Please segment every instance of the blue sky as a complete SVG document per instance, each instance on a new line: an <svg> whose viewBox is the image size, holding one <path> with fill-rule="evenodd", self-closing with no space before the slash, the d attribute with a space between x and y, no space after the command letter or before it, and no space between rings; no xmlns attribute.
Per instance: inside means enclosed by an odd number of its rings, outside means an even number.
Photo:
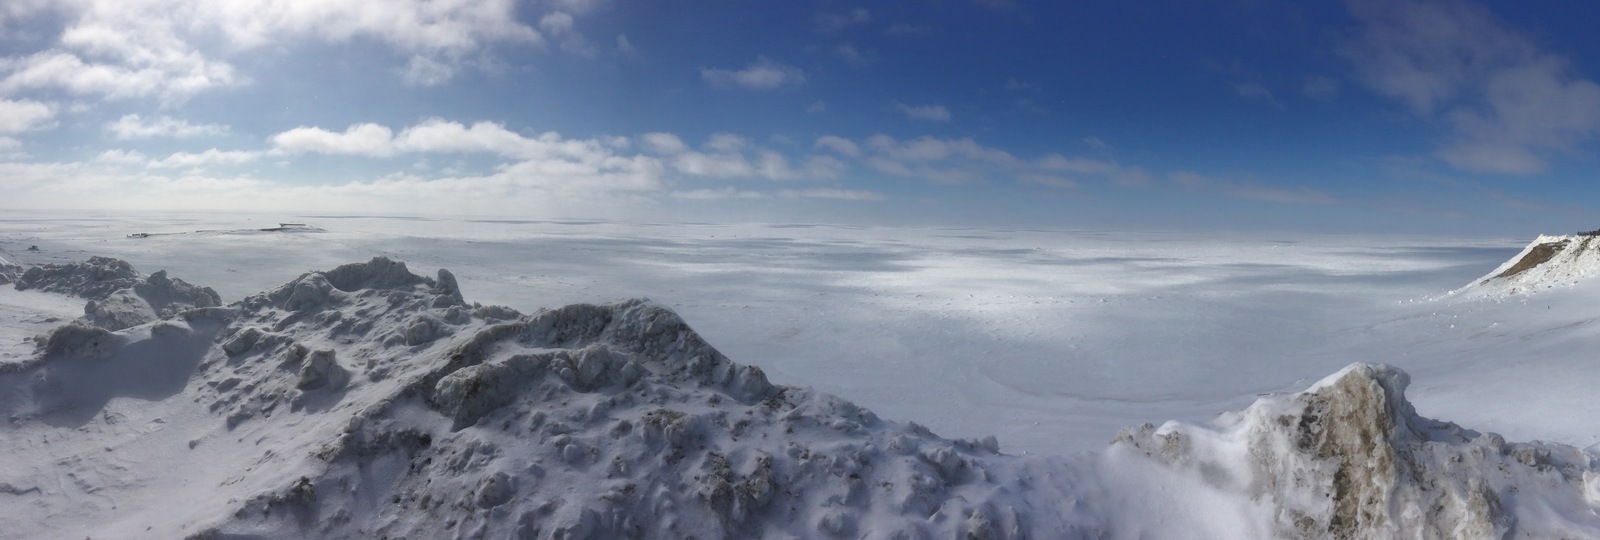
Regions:
<svg viewBox="0 0 1600 540"><path fill-rule="evenodd" d="M1594 229L1596 137L1600 127L1600 39L1585 22L1600 20L1600 4L1541 0L1489 3L1414 0L1329 2L928 0L888 2L693 2L390 0L13 0L0 10L0 208L251 210L302 213L406 213L697 221L801 221L1113 228L1526 233Z"/></svg>

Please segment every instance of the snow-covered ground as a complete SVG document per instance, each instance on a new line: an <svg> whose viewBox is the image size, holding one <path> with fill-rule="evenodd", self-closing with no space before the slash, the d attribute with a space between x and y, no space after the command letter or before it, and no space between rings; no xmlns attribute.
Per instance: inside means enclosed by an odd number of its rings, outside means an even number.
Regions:
<svg viewBox="0 0 1600 540"><path fill-rule="evenodd" d="M81 497L39 498L32 526L71 523L75 518L102 535L136 522L160 531L196 531L215 524L222 512L250 508L218 531L289 535L281 523L245 515L278 506L343 516L326 535L378 530L438 532L434 526L384 514L361 490L408 488L416 498L443 489L418 486L383 451L423 459L415 443L396 442L395 433L426 433L430 425L419 401L384 399L417 380L443 381L387 349L410 347L415 356L443 355L499 321L493 313L446 313L452 302L428 300L425 317L373 299L402 294L391 289L336 286L317 300L293 300L300 273L384 256L431 277L441 267L451 271L468 303L501 304L525 313L574 303L608 303L648 296L650 304L623 304L616 318L656 316L624 306L660 306L738 365L760 367L765 382L809 388L848 399L854 406L809 391L786 395L767 408L788 408L784 417L755 406L777 398L763 386L727 374L663 378L682 351L668 354L607 333L597 342L517 342L534 355L568 349L577 371L590 346L611 347L643 367L645 384L689 418L709 418L691 431L741 450L702 455L682 475L728 480L717 518L683 518L676 529L716 536L761 530L800 535L981 530L1004 536L1019 526L1040 536L1186 536L1228 532L1292 535L1350 525L1347 511L1268 484L1285 478L1335 483L1334 468L1318 448L1339 447L1340 429L1299 426L1329 443L1263 427L1340 399L1316 397L1320 391L1397 399L1404 377L1385 368L1343 368L1355 362L1390 364L1411 373L1407 397L1419 413L1477 430L1453 431L1411 415L1407 406L1377 405L1395 414L1395 454L1407 471L1444 471L1460 509L1526 489L1505 523L1468 523L1455 532L1592 534L1599 496L1587 454L1577 450L1600 441L1600 403L1584 398L1600 385L1600 372L1588 368L1600 326L1600 282L1568 278L1552 289L1494 282L1455 292L1519 254L1528 240L815 226L489 221L338 216L68 215L18 212L0 218L0 255L27 266L82 261L97 255L212 288L225 304L286 286L289 292L182 322L143 325L107 337L82 337L140 351L227 341L249 325L278 341L199 349L179 361L122 352L152 366L198 369L209 383L149 380L137 392L79 373L109 389L76 397L102 406L95 418L50 418L73 429L57 433L17 419L5 452L51 455L6 479L0 497L40 495L28 491L52 467L96 475L70 479ZM474 417L505 415L506 426L522 425L541 445L524 449L520 439L468 430L440 439L455 466L409 464L474 494L486 535L502 493L548 493L550 482L583 486L570 497L608 499L599 477L671 484L629 472L583 472L628 450L602 450L606 434L624 436L657 410L594 378L629 363L598 359L569 400L524 366L527 356L491 355L481 361L586 412L551 429L530 421L541 405L500 398ZM516 499L525 518L572 530L627 531L618 520L686 503L685 494L644 493L610 516ZM37 292L0 292L7 351L46 324L83 314L82 305ZM297 462L336 433L386 436L377 457L348 457L342 442L324 471ZM257 468L309 471L308 481L325 495L335 482L350 498L290 503L281 478L248 472ZM318 384L301 388L321 349L349 364L354 378L335 398ZM186 512L153 521L157 502L128 500L116 495L174 490L194 499L159 502L216 512ZM1191 496L1220 496L1211 511L1138 522L1140 512L1166 512ZM805 488L794 479L851 473L885 483L882 494L823 481ZM463 400L431 382L426 405L460 423ZM554 452L548 459L588 465L572 469L530 457L515 471L494 477L497 457ZM261 418L264 402L292 399L288 435ZM259 353L298 370L231 374ZM339 339L338 325L394 312L392 322ZM1469 463L1512 471L1496 478L1460 472L1464 451ZM222 403L218 418L166 398ZM744 432L801 445L732 444ZM150 474L181 459L193 479ZM1494 432L1511 441L1545 440L1570 445L1513 446L1479 433ZM744 428L722 425L718 415L753 415ZM793 493L760 495L762 481L791 486ZM321 230L261 231L292 220ZM674 437L644 430L644 450ZM794 417L832 422L795 432ZM1397 487L1412 504L1431 505L1429 497ZM1121 429L1171 419L1182 423L1149 430ZM352 413L378 423L383 431L362 430ZM984 436L996 436L1000 452L1029 460L994 455ZM839 460L879 463L862 471ZM216 499L211 487L245 499ZM495 482L534 482L541 486L506 487Z"/></svg>

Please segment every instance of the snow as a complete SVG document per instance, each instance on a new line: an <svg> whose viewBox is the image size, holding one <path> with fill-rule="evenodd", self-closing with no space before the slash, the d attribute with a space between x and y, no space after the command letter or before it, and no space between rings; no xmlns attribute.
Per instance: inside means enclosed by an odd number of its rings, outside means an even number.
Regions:
<svg viewBox="0 0 1600 540"><path fill-rule="evenodd" d="M1516 256L1520 241L1426 238L979 230L528 222L267 216L262 223L306 222L307 230L263 231L246 216L114 217L82 222L41 214L0 219L0 251L21 265L68 264L103 255L214 287L224 306L180 305L154 320L114 331L80 322L41 340L22 341L84 314L82 300L36 291L0 291L8 352L44 343L0 376L1 452L9 465L0 474L0 537L181 537L189 535L479 537L755 536L1164 538L1293 537L1339 532L1355 537L1594 537L1600 488L1591 445L1600 440L1600 405L1582 399L1599 380L1587 367L1600 288L1564 258L1538 270L1566 281L1490 295L1482 271Z"/></svg>

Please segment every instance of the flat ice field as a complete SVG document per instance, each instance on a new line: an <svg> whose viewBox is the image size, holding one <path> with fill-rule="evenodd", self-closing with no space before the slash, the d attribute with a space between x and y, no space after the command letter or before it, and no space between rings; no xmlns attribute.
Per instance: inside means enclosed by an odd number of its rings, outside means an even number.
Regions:
<svg viewBox="0 0 1600 540"><path fill-rule="evenodd" d="M1582 449L1600 443L1600 372L1592 364L1600 336L1600 280L1584 281L1588 266L1574 266L1561 280L1464 289L1519 255L1531 238L1463 238L1281 234L1055 231L970 228L869 228L795 224L748 225L526 221L334 216L214 215L72 215L14 212L0 218L0 256L24 265L68 263L105 255L217 290L224 305L290 282L303 273L386 256L424 277L448 268L468 302L503 305L525 313L577 303L612 303L641 297L674 311L708 343L738 364L760 367L773 384L807 387L849 400L887 420L918 423L945 438L978 440L993 434L1003 454L1117 461L1117 452L1094 458L1123 428L1178 420L1162 430L1124 433L1123 446L1147 449L1189 425L1227 427L1244 420L1236 412L1308 389L1338 386L1326 376L1356 362L1393 365L1411 374L1406 395L1421 417L1442 419L1513 441L1549 441ZM4 361L31 355L27 338L83 314L81 304L7 287L0 291ZM850 537L883 530L825 513L805 530ZM1115 479L1099 479L1097 489L1128 495ZM1227 522L1207 531L1269 532ZM991 512L961 523L1013 523ZM305 229L263 231L289 221L306 223ZM1582 484L1583 497L1600 497L1600 488ZM1388 387L1394 378L1381 369L1375 377ZM1121 520L1101 517L1109 531ZM1143 466L1125 465L1135 478Z"/></svg>
<svg viewBox="0 0 1600 540"><path fill-rule="evenodd" d="M386 255L422 273L449 268L470 300L530 311L581 302L598 303L645 297L670 307L728 357L765 369L774 381L835 393L891 418L921 423L948 437L998 436L1004 451L1055 454L1102 448L1120 428L1171 419L1197 421L1247 405L1261 394L1295 391L1352 362L1389 363L1408 370L1417 382L1411 394L1422 413L1525 440L1543 439L1587 446L1600 440L1600 400L1579 399L1600 384L1600 371L1576 368L1587 356L1551 357L1550 350L1591 337L1600 309L1562 293L1501 301L1439 299L1513 257L1531 239L1157 233L923 228L863 228L795 224L745 225L487 221L323 216L58 216L21 214L0 221L0 248L27 264L79 261L95 255L125 259L144 272L161 271L217 290L225 303L280 285L301 273ZM259 232L282 221L305 222L326 232Z"/></svg>

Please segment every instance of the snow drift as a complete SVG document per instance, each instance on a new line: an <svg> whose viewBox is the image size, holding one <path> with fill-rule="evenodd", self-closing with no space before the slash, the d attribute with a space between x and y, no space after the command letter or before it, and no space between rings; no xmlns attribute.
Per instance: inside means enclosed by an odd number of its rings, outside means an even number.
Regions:
<svg viewBox="0 0 1600 540"><path fill-rule="evenodd" d="M104 257L91 257L88 261L28 268L17 277L15 285L16 290L36 290L59 293L88 299L82 320L86 324L114 331L169 317L189 308L218 306L221 302L217 293L209 287L197 287L177 278L169 278L163 269L147 277L140 275L128 262Z"/></svg>
<svg viewBox="0 0 1600 540"><path fill-rule="evenodd" d="M0 505L27 511L0 512L0 536L32 537L69 531L93 537L722 538L767 537L932 538L1213 538L1217 537L1466 538L1600 536L1600 482L1594 457L1571 446L1516 443L1417 416L1403 395L1408 377L1393 367L1358 363L1297 394L1268 397L1209 426L1173 424L1124 430L1103 453L1032 458L1002 454L997 440L946 440L913 423L895 423L829 394L771 383L759 368L730 361L669 309L640 299L609 305L574 305L525 315L509 308L467 303L448 270L432 278L414 275L400 262L377 258L316 273L223 307L196 304L124 329L67 324L43 340L35 362L0 377L0 415L7 416L2 459L22 465L0 470ZM134 279L125 263L91 260L91 266L119 279Z"/></svg>
<svg viewBox="0 0 1600 540"><path fill-rule="evenodd" d="M1506 296L1571 285L1600 272L1600 237L1590 234L1575 235L1541 235L1516 255L1479 280L1459 291L1489 296Z"/></svg>

